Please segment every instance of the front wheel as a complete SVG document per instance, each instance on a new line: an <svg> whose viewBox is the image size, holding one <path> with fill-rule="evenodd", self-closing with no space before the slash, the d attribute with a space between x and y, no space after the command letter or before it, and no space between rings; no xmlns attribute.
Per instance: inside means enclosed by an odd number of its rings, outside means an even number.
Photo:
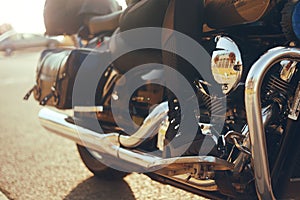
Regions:
<svg viewBox="0 0 300 200"><path fill-rule="evenodd" d="M95 158L89 150L85 147L78 144L77 143L77 148L80 156L86 167L96 176L103 179L119 179L124 177L127 173L115 170L115 169L110 168Z"/></svg>

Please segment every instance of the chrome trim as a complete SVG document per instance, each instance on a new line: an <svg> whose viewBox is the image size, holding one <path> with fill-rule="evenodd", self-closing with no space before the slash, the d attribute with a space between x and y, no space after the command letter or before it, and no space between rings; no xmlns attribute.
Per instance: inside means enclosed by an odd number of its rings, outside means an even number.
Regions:
<svg viewBox="0 0 300 200"><path fill-rule="evenodd" d="M155 107L152 111L144 121L142 125L133 135L129 136L120 136L119 140L121 145L129 148L133 148L136 147L142 143L145 139L150 138L151 138L157 134L161 123L167 118L168 108L168 103L164 102Z"/></svg>
<svg viewBox="0 0 300 200"><path fill-rule="evenodd" d="M285 81L288 82L290 82L292 78L296 71L297 65L299 63L295 62L287 61L283 61L281 62L282 68L280 75L280 78Z"/></svg>
<svg viewBox="0 0 300 200"><path fill-rule="evenodd" d="M290 112L288 116L291 119L296 121L296 119L297 121L300 114L300 82L298 82L298 84L294 97L293 103L292 103Z"/></svg>
<svg viewBox="0 0 300 200"><path fill-rule="evenodd" d="M240 51L237 45L231 38L224 36L218 36L215 38L216 44L216 50L213 51L212 56L211 63L211 67L212 73L216 82L222 85L222 89L224 94L228 94L237 84L240 80L242 75L243 70L242 59Z"/></svg>
<svg viewBox="0 0 300 200"><path fill-rule="evenodd" d="M183 184L188 185L190 186L201 190L213 192L214 191L218 191L219 189L215 181L213 180L202 180L196 179L192 177L191 178L189 174L184 174L171 177L161 173L156 173L159 174L161 176L166 177L170 179L174 180Z"/></svg>
<svg viewBox="0 0 300 200"><path fill-rule="evenodd" d="M241 173L244 168L246 162L249 157L249 155L242 153L240 153L238 157L234 161L233 163L235 167L234 168L234 173ZM270 105L262 109L262 111L263 123L264 127L268 124L271 118L273 113L273 109L272 105ZM241 134L245 136L245 137L244 141L242 145L249 149L251 148L251 146L249 134L249 128L247 124L243 129L243 130Z"/></svg>
<svg viewBox="0 0 300 200"><path fill-rule="evenodd" d="M158 130L157 145L156 144L157 148L161 151L164 151L165 141L165 137L170 123L169 122L168 117L166 117L166 119L161 123L160 124Z"/></svg>
<svg viewBox="0 0 300 200"><path fill-rule="evenodd" d="M103 106L75 106L74 108L74 112L103 112L104 109Z"/></svg>
<svg viewBox="0 0 300 200"><path fill-rule="evenodd" d="M255 178L257 193L259 199L276 199L273 193L267 153L266 140L261 110L261 99L260 95L262 83L266 74L273 65L283 60L289 60L296 61L300 59L300 50L296 48L282 47L278 47L273 49L272 49L258 59L251 68L246 80L245 97L245 102L247 118L249 127L251 144L252 156L254 167Z"/></svg>
<svg viewBox="0 0 300 200"><path fill-rule="evenodd" d="M213 124L205 123L203 123L199 122L198 124L201 130L201 133L204 135L211 137L215 143L216 144L218 144L219 135L218 134L220 133L215 133L216 131L216 129Z"/></svg>
<svg viewBox="0 0 300 200"><path fill-rule="evenodd" d="M108 144L109 148L119 146L118 139L119 134L113 133L106 135L97 133L88 129L78 126L68 121L69 117L65 114L57 112L47 108L42 108L39 113L39 119L42 126L46 129L52 132L71 140L81 145L85 145L89 148L103 152ZM117 156L117 152L115 150L110 152L116 156ZM102 146L99 149L99 143L105 144L106 146Z"/></svg>
<svg viewBox="0 0 300 200"><path fill-rule="evenodd" d="M151 138L157 134L158 132L159 125L167 118L168 108L168 104L167 102L163 102L154 108L152 111L144 121L142 125L133 135L129 136L121 135L119 138L119 143L123 146L128 148L132 148L136 147L142 143L145 139L150 138ZM100 112L104 111L102 106L94 107L90 107L76 106L75 108L74 106L74 111L79 112Z"/></svg>

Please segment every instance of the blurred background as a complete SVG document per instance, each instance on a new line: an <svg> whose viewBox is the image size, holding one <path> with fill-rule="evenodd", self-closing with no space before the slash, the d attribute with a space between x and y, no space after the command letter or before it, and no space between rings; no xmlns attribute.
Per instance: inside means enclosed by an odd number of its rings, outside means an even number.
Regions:
<svg viewBox="0 0 300 200"><path fill-rule="evenodd" d="M25 0L27 1L19 0L0 0L1 5L0 10L0 24L11 24L17 32L32 32L43 33L45 30L43 22L43 8L45 1L43 0Z"/></svg>
<svg viewBox="0 0 300 200"><path fill-rule="evenodd" d="M0 0L0 54L6 56L10 56L18 50L28 50L28 48L35 48L39 47L48 48L53 48L63 46L73 46L79 43L73 38L66 35L65 36L61 35L53 37L53 36L50 37L45 34L44 16L43 15L44 10L45 0L25 0L27 1L19 0ZM126 4L125 0L117 0L120 6L124 9L126 8ZM97 41L94 42L97 44Z"/></svg>

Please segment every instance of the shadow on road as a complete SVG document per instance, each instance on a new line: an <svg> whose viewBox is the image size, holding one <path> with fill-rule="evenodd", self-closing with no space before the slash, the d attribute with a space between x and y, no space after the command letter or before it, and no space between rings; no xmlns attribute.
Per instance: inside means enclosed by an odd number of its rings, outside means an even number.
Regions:
<svg viewBox="0 0 300 200"><path fill-rule="evenodd" d="M64 200L99 200L103 199L108 200L135 200L135 199L131 190L127 183L122 179L123 180L116 180L112 181L106 180L101 180L95 177L91 177L78 185L66 196Z"/></svg>

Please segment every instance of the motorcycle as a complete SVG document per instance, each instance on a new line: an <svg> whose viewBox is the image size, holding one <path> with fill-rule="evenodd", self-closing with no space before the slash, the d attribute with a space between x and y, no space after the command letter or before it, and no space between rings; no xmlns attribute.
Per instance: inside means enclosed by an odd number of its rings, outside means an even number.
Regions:
<svg viewBox="0 0 300 200"><path fill-rule="evenodd" d="M37 83L31 91L40 104L50 106L40 110L39 117L42 126L48 130L76 142L80 156L89 170L99 177L120 178L131 172L141 172L153 179L213 199L298 199L300 182L300 149L297 143L300 137L297 131L299 127L300 99L300 80L299 69L300 51L299 47L300 33L300 1L269 1L250 0L222 1L208 0L205 4L205 21L202 46L211 55L209 70L222 93L211 92L215 86L206 80L201 72L192 82L193 99L196 99L197 110L189 109L180 120L193 118L197 119L195 131L200 128L202 134L214 141L214 150L218 153L212 154L209 149L206 155L183 154L188 147L179 154L173 152L166 141L166 133L173 120L168 120L169 105L167 91L162 82L166 73L163 66L148 67L142 66L136 70L132 70L135 60L140 54L133 54L123 65L115 59L129 51L112 54L121 48L119 40L126 36L118 37L118 30L113 33L104 51L81 49L47 51L42 54L37 73ZM116 28L114 14L97 17L97 23L91 22L89 28L97 33ZM131 87L132 79L139 83ZM185 131L174 138L181 138ZM88 76L92 81L82 78ZM182 108L190 106L181 104ZM130 76L124 76L130 71ZM193 127L184 130L191 131ZM151 30L146 28L145 33ZM147 43L146 47L152 46Z"/></svg>

